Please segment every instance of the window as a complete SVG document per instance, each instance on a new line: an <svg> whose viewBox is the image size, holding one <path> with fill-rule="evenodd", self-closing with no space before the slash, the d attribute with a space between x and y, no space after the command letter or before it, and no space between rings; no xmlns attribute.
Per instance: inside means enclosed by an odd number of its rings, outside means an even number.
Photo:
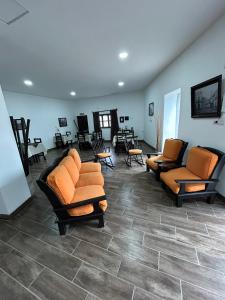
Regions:
<svg viewBox="0 0 225 300"><path fill-rule="evenodd" d="M101 114L103 115L99 115L100 128L110 128L111 126L111 115L109 114Z"/></svg>

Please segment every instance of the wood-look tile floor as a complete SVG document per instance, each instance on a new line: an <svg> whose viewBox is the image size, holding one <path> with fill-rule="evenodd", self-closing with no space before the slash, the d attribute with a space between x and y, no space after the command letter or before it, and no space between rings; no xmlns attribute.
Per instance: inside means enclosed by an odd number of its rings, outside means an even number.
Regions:
<svg viewBox="0 0 225 300"><path fill-rule="evenodd" d="M182 208L176 208L173 200L161 187L152 174L145 172L145 168L134 164L132 168L128 168L124 162L124 155L113 156L116 166L114 170L102 167L105 179L105 190L108 197L109 207L105 216L105 228L97 229L97 221L71 226L68 230L66 236L60 236L56 227L54 214L48 201L36 185L32 201L11 220L0 220L0 300L23 300L38 299L61 300L92 300L96 299L117 300L155 300L163 299L198 300L205 299L210 300L225 299L225 203L217 199L214 205L209 205L204 201L194 201L185 202ZM53 150L48 155L47 160L31 166L31 174L34 181L39 176L40 172L60 154L61 150ZM93 154L84 151L80 153L84 159ZM150 149L143 145L145 153Z"/></svg>

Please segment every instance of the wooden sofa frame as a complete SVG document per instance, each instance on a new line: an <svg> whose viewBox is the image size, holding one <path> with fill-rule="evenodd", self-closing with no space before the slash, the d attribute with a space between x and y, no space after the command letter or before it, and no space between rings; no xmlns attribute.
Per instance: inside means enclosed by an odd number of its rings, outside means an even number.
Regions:
<svg viewBox="0 0 225 300"><path fill-rule="evenodd" d="M216 184L217 184L219 180L218 179L221 172L225 163L225 153L216 149L209 147L204 147L198 146L211 152L217 155L218 157L218 161L209 179L205 180L188 180L190 179L182 180L174 180L180 185L180 189L176 197L176 205L177 207L181 207L183 203L183 200L194 198L207 198L207 202L210 204L214 203L215 196L217 195L217 191L215 190ZM205 184L206 187L205 190L197 192L186 192L185 189L185 184L189 184ZM169 190L175 195L169 188L166 184L162 182L163 187ZM179 167L185 167L185 165L183 165Z"/></svg>
<svg viewBox="0 0 225 300"><path fill-rule="evenodd" d="M156 161L154 162L158 164L158 166L157 170L150 169L155 173L157 181L161 180L160 179L160 173L168 169L171 169L169 165L171 164L172 168L177 168L181 167L183 161L183 157L188 145L188 142L182 141L184 140L178 139L183 142L183 145L179 154L177 158L177 160L173 161ZM152 157L150 156L157 156L162 154L162 152L157 152L155 153L146 153L147 157L150 158ZM149 166L146 163L146 171L149 172L150 170ZM165 162L167 165L167 167L164 166ZM174 140L176 140L175 138Z"/></svg>
<svg viewBox="0 0 225 300"><path fill-rule="evenodd" d="M47 197L50 202L57 217L56 220L58 227L60 235L66 235L66 225L72 223L82 221L86 221L92 219L99 219L98 228L104 227L104 211L99 207L99 202L103 200L107 200L106 195L102 195L102 196L84 200L74 203L66 205L61 202L57 195L53 190L47 183L47 178L48 176L58 164L66 154L69 151L65 151L61 157L55 160L53 164L43 171L37 181L38 186L44 193ZM69 209L75 208L86 205L88 204L93 204L94 210L91 214L80 216L70 216L67 211Z"/></svg>

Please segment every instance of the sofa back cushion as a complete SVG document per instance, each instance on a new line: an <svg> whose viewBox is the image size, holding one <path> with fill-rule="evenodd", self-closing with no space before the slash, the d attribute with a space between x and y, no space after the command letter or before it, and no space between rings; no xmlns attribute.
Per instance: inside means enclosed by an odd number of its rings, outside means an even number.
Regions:
<svg viewBox="0 0 225 300"><path fill-rule="evenodd" d="M218 160L218 156L215 154L203 148L199 147L194 147L189 150L188 155L187 161L186 168L193 173L203 179L208 179L211 175L216 165Z"/></svg>
<svg viewBox="0 0 225 300"><path fill-rule="evenodd" d="M70 156L74 159L74 161L79 171L80 171L81 165L81 161L80 156L76 149L70 149L69 153L67 154Z"/></svg>
<svg viewBox="0 0 225 300"><path fill-rule="evenodd" d="M74 184L74 187L79 179L79 171L75 163L73 158L71 156L67 156L60 162L59 166L60 165L66 166L65 167L70 175Z"/></svg>
<svg viewBox="0 0 225 300"><path fill-rule="evenodd" d="M65 204L70 204L73 199L75 191L75 188L72 180L70 175L64 165L59 165L48 175L47 180L48 185L50 186L57 195L64 205Z"/></svg>
<svg viewBox="0 0 225 300"><path fill-rule="evenodd" d="M176 161L178 158L180 152L183 146L183 141L182 141L178 139L166 139L165 141L163 153L163 156L173 160Z"/></svg>

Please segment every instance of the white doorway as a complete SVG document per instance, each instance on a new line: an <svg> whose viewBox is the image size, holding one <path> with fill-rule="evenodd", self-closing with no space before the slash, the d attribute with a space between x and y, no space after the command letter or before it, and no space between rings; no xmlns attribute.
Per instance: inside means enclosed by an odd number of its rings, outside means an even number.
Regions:
<svg viewBox="0 0 225 300"><path fill-rule="evenodd" d="M177 138L178 136L178 131L180 115L180 105L181 93L181 89L177 89L165 95L164 96L164 108L163 129L163 137L162 144L164 147L164 143L167 138Z"/></svg>

